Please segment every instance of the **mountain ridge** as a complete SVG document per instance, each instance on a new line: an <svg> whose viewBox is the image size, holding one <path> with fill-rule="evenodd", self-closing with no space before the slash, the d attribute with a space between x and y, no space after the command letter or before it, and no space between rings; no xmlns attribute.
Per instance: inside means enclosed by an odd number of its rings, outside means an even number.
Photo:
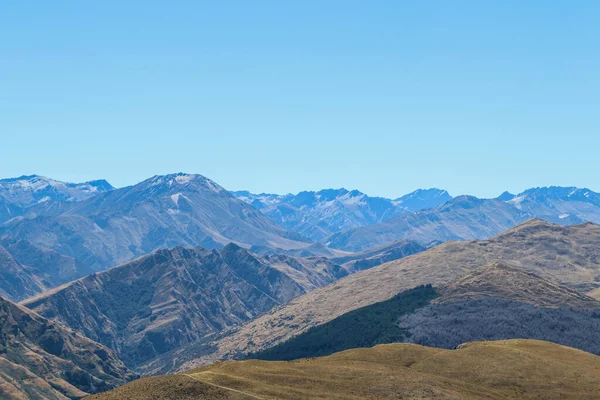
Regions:
<svg viewBox="0 0 600 400"><path fill-rule="evenodd" d="M70 398L78 399L89 393L95 393L111 389L134 379L136 375L127 369L119 359L107 348L89 339L78 333L51 322L28 309L4 299L0 298L0 397L7 399L40 398L62 400Z"/></svg>
<svg viewBox="0 0 600 400"><path fill-rule="evenodd" d="M499 260L511 263L540 275L550 274L561 283L584 294L600 286L593 278L600 275L600 226L589 223L573 226L562 226L535 219L530 220L491 239L475 241L447 242L425 251L360 272L341 279L323 288L317 289L290 301L287 305L278 307L236 329L224 333L219 337L189 346L188 354L197 353L195 361L187 361L181 366L181 370L212 362L218 359L228 358L270 347L304 331L313 326L327 322L349 311L391 298L403 290L425 284L442 285L492 261ZM204 355L198 352L205 348Z"/></svg>

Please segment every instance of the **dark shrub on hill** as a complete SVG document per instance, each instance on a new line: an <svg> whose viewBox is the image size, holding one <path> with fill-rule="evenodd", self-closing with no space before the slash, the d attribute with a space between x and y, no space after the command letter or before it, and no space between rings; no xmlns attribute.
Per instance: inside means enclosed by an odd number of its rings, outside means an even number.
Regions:
<svg viewBox="0 0 600 400"><path fill-rule="evenodd" d="M402 316L399 321L400 328L406 332L406 341L428 346L452 349L463 343L473 341L521 338L544 340L579 349L596 354L600 354L600 310L589 310L570 308L541 308L525 303L489 297L479 299L454 301L428 305L412 314Z"/></svg>
<svg viewBox="0 0 600 400"><path fill-rule="evenodd" d="M399 318L429 304L432 299L437 297L437 293L431 285L418 287L401 293L388 300L358 309L345 314L327 323L314 327L295 337L272 348L256 353L248 355L248 358L255 358L267 360L289 360L301 358L325 356L344 350L363 347L369 347L379 344L405 341L407 331L398 327L397 322Z"/></svg>

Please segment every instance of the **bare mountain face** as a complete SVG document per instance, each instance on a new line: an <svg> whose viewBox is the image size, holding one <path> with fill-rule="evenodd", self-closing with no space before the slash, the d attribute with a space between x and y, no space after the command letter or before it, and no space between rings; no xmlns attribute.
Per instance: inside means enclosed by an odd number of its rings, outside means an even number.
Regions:
<svg viewBox="0 0 600 400"><path fill-rule="evenodd" d="M439 302L463 300L467 300L484 297L493 297L522 302L534 305L538 307L600 308L600 302L587 295L580 293L565 286L550 276L542 277L528 271L500 261L494 261L444 285L437 289L441 296L433 302Z"/></svg>
<svg viewBox="0 0 600 400"><path fill-rule="evenodd" d="M26 240L16 240L6 237L0 237L0 269L3 279L0 283L0 293L9 299L17 301L40 293L46 290L82 277L92 272L87 266L83 265L73 258L58 253L52 250L36 246Z"/></svg>
<svg viewBox="0 0 600 400"><path fill-rule="evenodd" d="M0 298L0 398L9 400L36 399L62 400L67 399L78 399L88 394L101 392L116 387L136 378L108 348L92 341L80 334L54 323L23 307Z"/></svg>
<svg viewBox="0 0 600 400"><path fill-rule="evenodd" d="M330 257L331 261L342 265L347 269L355 272L375 267L390 261L400 259L410 255L422 252L428 249L429 247L424 246L418 242L409 240L402 240L369 250L344 256ZM440 243L432 243L430 248L436 245Z"/></svg>
<svg viewBox="0 0 600 400"><path fill-rule="evenodd" d="M441 205L453 198L444 190L436 189L418 190L395 200L385 198L368 196L356 190L350 191L343 189L327 189L316 192L306 191L293 195L255 194L245 191L233 192L236 196L257 208L279 225L288 230L296 232L316 242L334 233L357 227L375 224L379 223L399 214L416 211Z"/></svg>
<svg viewBox="0 0 600 400"><path fill-rule="evenodd" d="M453 349L465 342L482 340L527 339L547 340L600 355L600 345L597 339L597 333L600 328L600 301L574 291L549 278L543 278L525 270L500 262L493 262L438 288L420 286L400 293L390 299L348 312L324 324L312 328L274 347L252 354L247 357L269 360L287 360L324 356L348 349L368 347L383 343L408 342L429 346Z"/></svg>
<svg viewBox="0 0 600 400"><path fill-rule="evenodd" d="M30 268L24 266L17 261L10 252L9 252L0 244L0 296L7 298L18 300L41 292L45 290L45 286Z"/></svg>
<svg viewBox="0 0 600 400"><path fill-rule="evenodd" d="M348 274L348 270L324 258L298 259L276 254L261 258L232 243L218 251L199 248L187 249L179 247L168 250L161 250L128 263L84 278L25 301L24 305L46 317L60 322L111 348L130 366L134 367L150 361L160 355L188 344L205 336L249 320L266 311L308 291L325 285Z"/></svg>
<svg viewBox="0 0 600 400"><path fill-rule="evenodd" d="M20 216L24 213L24 209L15 205L7 200L0 196L0 223L2 223L13 218Z"/></svg>
<svg viewBox="0 0 600 400"><path fill-rule="evenodd" d="M423 252L348 276L323 288L317 289L293 300L284 306L276 308L238 328L233 329L212 340L192 345L180 353L192 355L197 359L179 367L184 369L226 358L234 357L271 347L314 326L327 322L349 311L388 299L403 291L420 285L431 284L441 286L465 274L489 263L500 260L541 276L551 275L562 284L581 293L600 287L600 227L590 223L573 226L561 226L533 219L489 240L445 243Z"/></svg>
<svg viewBox="0 0 600 400"><path fill-rule="evenodd" d="M600 194L594 192L588 189L572 187L544 187L542 188L533 188L525 191L515 196L508 197L504 195L505 200L519 209L545 220L563 225L587 222L592 222L600 225Z"/></svg>
<svg viewBox="0 0 600 400"><path fill-rule="evenodd" d="M499 200L492 200L480 199L470 196L459 196L436 208L399 215L380 224L355 228L331 235L323 240L326 245L333 248L349 251L361 251L386 244L395 241L406 239L415 240L426 244L451 240L467 240L488 238L504 231L532 217L532 215Z"/></svg>
<svg viewBox="0 0 600 400"><path fill-rule="evenodd" d="M13 238L26 240L36 245L51 249L73 258L95 270L102 270L159 249L177 246L200 246L208 248L218 248L232 241L248 247L254 245L279 247L285 249L307 247L299 235L286 232L257 210L235 197L212 181L200 175L175 174L163 176L156 176L133 186L102 193L84 201L68 204L33 218L14 219L4 224L1 230Z"/></svg>
<svg viewBox="0 0 600 400"><path fill-rule="evenodd" d="M0 223L23 214L33 208L38 207L43 210L50 203L71 203L87 199L101 193L114 189L107 181L101 180L82 183L67 183L36 175L35 175L0 180Z"/></svg>

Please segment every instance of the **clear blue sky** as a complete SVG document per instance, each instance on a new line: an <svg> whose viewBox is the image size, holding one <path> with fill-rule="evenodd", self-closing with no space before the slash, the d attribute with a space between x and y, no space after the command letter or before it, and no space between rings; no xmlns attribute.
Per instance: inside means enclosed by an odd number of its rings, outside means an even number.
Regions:
<svg viewBox="0 0 600 400"><path fill-rule="evenodd" d="M506 189L516 192L531 186L574 185L600 190L600 1L296 1L233 1L225 2L179 1L37 1L3 1L0 11L0 177L35 173L71 181L105 178L118 187L134 183L152 175L180 171L202 173L229 189L282 192L331 187L356 188L373 195L398 196L419 187L442 187L454 194L496 195Z"/></svg>

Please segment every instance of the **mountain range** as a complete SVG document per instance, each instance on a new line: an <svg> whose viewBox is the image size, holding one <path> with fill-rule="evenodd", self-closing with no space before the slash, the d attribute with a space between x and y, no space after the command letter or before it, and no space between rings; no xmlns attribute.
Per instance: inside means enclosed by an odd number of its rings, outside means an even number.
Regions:
<svg viewBox="0 0 600 400"><path fill-rule="evenodd" d="M452 198L447 191L438 189L418 190L394 200L380 197L371 197L357 190L349 191L343 188L317 191L304 191L295 195L253 194L247 191L232 192L233 194L260 210L279 225L290 231L297 232L314 241L319 241L334 233L361 226L372 225L386 220L396 215L435 207L444 203Z"/></svg>
<svg viewBox="0 0 600 400"><path fill-rule="evenodd" d="M247 246L256 245L281 247L285 249L306 247L307 243L297 234L287 232L257 210L236 198L212 181L199 175L174 174L153 177L134 186L108 191L78 202L64 203L60 206L29 217L19 217L5 222L0 231L15 239L27 240L35 245L54 250L64 255L71 257L97 271L125 262L158 249L179 246L202 246L206 248L217 248L232 242Z"/></svg>
<svg viewBox="0 0 600 400"><path fill-rule="evenodd" d="M347 257L336 262L323 257L301 258L278 255L258 256L234 244L230 244L219 250L177 247L158 251L125 264L75 281L26 300L21 304L46 317L78 331L114 350L128 366L139 368L167 352L181 348L206 336L240 324L313 289L319 288L358 270L381 264L389 255L390 248L381 249L381 253L369 252L361 257ZM394 259L425 250L417 244L400 243L393 247Z"/></svg>
<svg viewBox="0 0 600 400"><path fill-rule="evenodd" d="M540 187L526 190L516 195L506 192L494 199L481 199L471 196L460 196L453 198L447 191L439 189L418 190L396 199L370 197L356 190L330 189L313 192L301 192L296 195L253 194L247 191L233 192L236 196L257 208L279 225L333 248L349 251L359 251L404 238L419 239L424 242L454 240L482 239L490 237L533 217L564 225L588 222L600 223L600 194L584 188L568 187Z"/></svg>
<svg viewBox="0 0 600 400"><path fill-rule="evenodd" d="M12 218L17 217L37 208L42 209L55 206L62 203L74 203L114 189L106 180L99 180L82 183L67 183L36 175L29 175L16 178L0 179L0 223Z"/></svg>
<svg viewBox="0 0 600 400"><path fill-rule="evenodd" d="M34 175L0 181L0 300L0 338L5 338L0 351L0 398L77 398L121 385L135 376L179 372L218 361L252 356L279 360L328 355L337 351L402 341L449 350L469 341L526 338L547 340L598 354L597 339L600 287L600 214L600 195L590 190L571 187L534 188L515 195L506 192L493 200L464 195L453 197L441 189L419 190L397 199L374 198L355 190L333 189L284 195L231 192L202 176L179 173L152 177L130 187L114 188L104 180L77 184L65 183ZM196 390L182 374L175 378L183 390ZM193 374L204 383L221 382L200 371ZM228 397L209 384L211 396ZM158 389L167 377L151 384ZM23 385L14 376L24 377Z"/></svg>
<svg viewBox="0 0 600 400"><path fill-rule="evenodd" d="M539 220L530 220L491 239L479 241L450 241L423 252L362 271L341 279L323 288L317 289L294 299L284 306L276 308L242 326L191 345L174 355L182 365L179 369L187 369L222 359L242 357L246 354L266 349L301 333L314 326L322 324L353 310L386 300L405 290L428 284L440 286L489 263L500 260L543 277L550 275L567 288L583 293L590 293L600 286L600 226L589 223L572 226L562 226Z"/></svg>

